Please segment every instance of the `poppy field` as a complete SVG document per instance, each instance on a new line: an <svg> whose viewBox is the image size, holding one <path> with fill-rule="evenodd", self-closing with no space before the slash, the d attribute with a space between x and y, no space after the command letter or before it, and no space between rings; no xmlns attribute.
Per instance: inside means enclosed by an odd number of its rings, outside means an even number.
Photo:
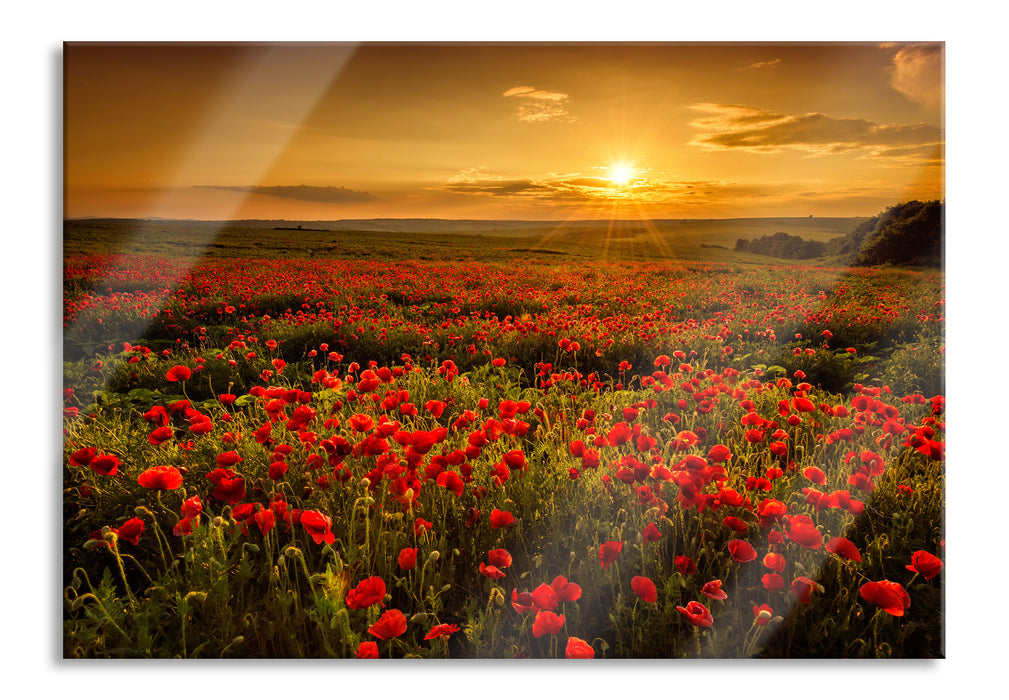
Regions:
<svg viewBox="0 0 1009 700"><path fill-rule="evenodd" d="M417 239L416 249L397 256L258 254L254 247L199 257L66 250L63 285L63 653L65 658L943 658L945 463L944 276L938 271L755 264L742 256L695 260L544 254L533 249L464 256Z"/></svg>

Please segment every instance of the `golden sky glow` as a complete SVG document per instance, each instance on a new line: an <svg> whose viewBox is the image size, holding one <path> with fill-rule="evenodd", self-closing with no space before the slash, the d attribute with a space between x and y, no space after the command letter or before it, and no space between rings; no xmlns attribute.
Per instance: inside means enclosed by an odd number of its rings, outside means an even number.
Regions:
<svg viewBox="0 0 1009 700"><path fill-rule="evenodd" d="M712 218L750 216L869 216L899 201L944 197L943 50L942 44L634 44L69 44L65 46L65 217L263 218L313 220L385 217L509 219L634 218Z"/></svg>

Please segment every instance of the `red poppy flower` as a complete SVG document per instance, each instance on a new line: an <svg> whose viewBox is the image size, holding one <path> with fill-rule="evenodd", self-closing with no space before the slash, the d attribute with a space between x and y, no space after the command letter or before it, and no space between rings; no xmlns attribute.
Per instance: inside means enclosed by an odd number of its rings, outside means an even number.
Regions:
<svg viewBox="0 0 1009 700"><path fill-rule="evenodd" d="M194 516L182 518L173 528L173 534L179 536L192 534L195 529L199 526L200 518L199 514Z"/></svg>
<svg viewBox="0 0 1009 700"><path fill-rule="evenodd" d="M139 517L135 517L128 520L115 530L119 538L127 541L135 545L139 545L139 538L144 529L144 523Z"/></svg>
<svg viewBox="0 0 1009 700"><path fill-rule="evenodd" d="M454 493L457 497L461 497L464 491L465 486L464 482L457 473L450 471L443 471L437 475L436 481L437 485L442 486Z"/></svg>
<svg viewBox="0 0 1009 700"><path fill-rule="evenodd" d="M436 400L432 400L425 403L425 407L435 418L439 418L447 407L447 403Z"/></svg>
<svg viewBox="0 0 1009 700"><path fill-rule="evenodd" d="M512 526L514 522L514 517L512 513L507 511L502 511L498 509L494 509L490 516L490 521L492 528L497 529Z"/></svg>
<svg viewBox="0 0 1009 700"><path fill-rule="evenodd" d="M822 544L823 537L809 516L803 515L797 515L789 518L789 527L787 534L790 539L803 546L813 550L819 549Z"/></svg>
<svg viewBox="0 0 1009 700"><path fill-rule="evenodd" d="M382 614L374 624L368 629L368 633L382 640L386 640L401 636L407 630L407 618L399 609L390 609Z"/></svg>
<svg viewBox="0 0 1009 700"><path fill-rule="evenodd" d="M732 458L732 452L724 445L719 444L714 446L708 451L707 459L713 463L720 463Z"/></svg>
<svg viewBox="0 0 1009 700"><path fill-rule="evenodd" d="M774 591L779 590L784 587L784 581L781 575L777 573L769 573L764 575L763 574L761 581L764 588L769 591Z"/></svg>
<svg viewBox="0 0 1009 700"><path fill-rule="evenodd" d="M210 494L212 498L223 501L226 503L233 505L242 500L245 496L244 478L233 474L228 470L222 470L218 469L208 475L208 477L216 486L215 490ZM228 472L223 475L217 472Z"/></svg>
<svg viewBox="0 0 1009 700"><path fill-rule="evenodd" d="M547 610L541 610L536 616L532 628L533 637L539 638L545 635L553 635L558 633L564 625L565 617Z"/></svg>
<svg viewBox="0 0 1009 700"><path fill-rule="evenodd" d="M192 375L192 370L184 366L174 366L170 369L169 369L166 375L167 380L171 382L182 381L188 380Z"/></svg>
<svg viewBox="0 0 1009 700"><path fill-rule="evenodd" d="M896 616L903 616L905 611L910 607L911 602L908 593L900 584L886 580L867 583L860 587L859 594L866 600L878 606L891 615Z"/></svg>
<svg viewBox="0 0 1009 700"><path fill-rule="evenodd" d="M438 638L446 638L460 629L456 624L440 624L435 626L425 635L424 640L432 640Z"/></svg>
<svg viewBox="0 0 1009 700"><path fill-rule="evenodd" d="M746 523L737 517L733 516L728 516L721 522L728 528L740 534L744 534L748 531L748 527Z"/></svg>
<svg viewBox="0 0 1009 700"><path fill-rule="evenodd" d="M784 503L775 499L768 498L760 502L757 507L757 514L761 521L762 527L768 527L784 518L787 512L787 508Z"/></svg>
<svg viewBox="0 0 1009 700"><path fill-rule="evenodd" d="M183 479L182 475L176 467L167 465L160 465L149 468L139 475L137 480L139 485L149 489L164 490L173 490L177 489L182 485Z"/></svg>
<svg viewBox="0 0 1009 700"><path fill-rule="evenodd" d="M506 549L495 549L488 552L488 562L493 565L499 568L506 568L511 566L512 562L512 556Z"/></svg>
<svg viewBox="0 0 1009 700"><path fill-rule="evenodd" d="M532 603L538 610L555 610L561 602L554 588L545 583L543 583L533 590L531 594Z"/></svg>
<svg viewBox="0 0 1009 700"><path fill-rule="evenodd" d="M690 601L686 607L676 606L676 609L688 619L692 625L700 627L707 627L713 625L713 617L708 609L702 604L695 601Z"/></svg>
<svg viewBox="0 0 1009 700"><path fill-rule="evenodd" d="M352 429L356 432L366 432L374 427L374 420L369 416L365 414L356 414L351 416L348 420Z"/></svg>
<svg viewBox="0 0 1009 700"><path fill-rule="evenodd" d="M810 604L811 600L811 595L814 590L820 590L820 586L809 578L800 576L793 580L791 587L793 591L803 604Z"/></svg>
<svg viewBox="0 0 1009 700"><path fill-rule="evenodd" d="M808 399L803 397L793 397L793 404L796 410L800 412L811 412L816 410L816 406Z"/></svg>
<svg viewBox="0 0 1009 700"><path fill-rule="evenodd" d="M582 591L580 585L568 581L565 576L559 575L551 582L550 587L555 593L559 602L574 602L580 598Z"/></svg>
<svg viewBox="0 0 1009 700"><path fill-rule="evenodd" d="M649 578L641 576L634 576L631 581L631 586L634 593L646 603L655 603L657 599L657 590L653 581Z"/></svg>
<svg viewBox="0 0 1009 700"><path fill-rule="evenodd" d="M773 616L773 610L768 604L763 604L759 606L753 606L753 611L755 618L756 624L763 627L769 623Z"/></svg>
<svg viewBox="0 0 1009 700"><path fill-rule="evenodd" d="M512 597L512 606L518 613L523 614L531 610L535 607L535 603L531 593L527 592L518 593L517 589L513 589Z"/></svg>
<svg viewBox="0 0 1009 700"><path fill-rule="evenodd" d="M256 512L253 517L254 521L260 529L263 535L267 534L272 530L275 525L275 513L269 509L264 509Z"/></svg>
<svg viewBox="0 0 1009 700"><path fill-rule="evenodd" d="M418 548L403 548L399 554L397 560L399 567L406 570L413 569L416 565Z"/></svg>
<svg viewBox="0 0 1009 700"><path fill-rule="evenodd" d="M762 561L764 566L774 572L781 573L785 568L787 563L784 556L776 552L770 552L765 555Z"/></svg>
<svg viewBox="0 0 1009 700"><path fill-rule="evenodd" d="M184 518L193 518L199 516L203 507L198 495L194 495L184 501L181 507L181 513Z"/></svg>
<svg viewBox="0 0 1009 700"><path fill-rule="evenodd" d="M924 550L920 550L913 553L910 565L906 565L906 569L912 571L922 574L926 580L930 580L936 576L943 566L943 562L939 558Z"/></svg>
<svg viewBox="0 0 1009 700"><path fill-rule="evenodd" d="M358 586L348 592L345 601L348 608L355 609L364 609L376 604L381 604L386 594L386 585L382 578L378 576L373 576L363 580Z"/></svg>
<svg viewBox="0 0 1009 700"><path fill-rule="evenodd" d="M163 426L158 428L157 428L148 435L148 442L152 445L157 446L174 437L174 429L169 426Z"/></svg>
<svg viewBox="0 0 1009 700"><path fill-rule="evenodd" d="M489 566L482 562L479 565L479 572L491 579L496 580L506 576L506 574L497 567L492 565Z"/></svg>
<svg viewBox="0 0 1009 700"><path fill-rule="evenodd" d="M834 537L829 540L825 546L826 550L850 561L861 562L862 558L859 551L855 545L847 539L843 537Z"/></svg>
<svg viewBox="0 0 1009 700"><path fill-rule="evenodd" d="M372 641L364 641L360 643L355 655L358 659L375 659L379 658L379 651L377 643Z"/></svg>
<svg viewBox="0 0 1009 700"><path fill-rule="evenodd" d="M674 564L682 575L692 575L696 570L696 563L689 557L681 555L675 557Z"/></svg>
<svg viewBox="0 0 1009 700"><path fill-rule="evenodd" d="M600 546L598 556L599 562L603 569L607 569L617 558L622 549L623 542L613 541L607 541Z"/></svg>
<svg viewBox="0 0 1009 700"><path fill-rule="evenodd" d="M565 651L565 658L570 659L590 659L594 658L594 650L592 646L580 638L574 637L569 637L567 643Z"/></svg>
<svg viewBox="0 0 1009 700"><path fill-rule="evenodd" d="M661 534L655 523L649 523L642 532L642 538L644 542L653 542L657 541L661 538Z"/></svg>
<svg viewBox="0 0 1009 700"><path fill-rule="evenodd" d="M118 470L119 460L117 456L101 454L96 456L89 462L88 466L97 474L105 476L115 476Z"/></svg>
<svg viewBox="0 0 1009 700"><path fill-rule="evenodd" d="M215 459L217 467L222 468L228 468L244 460L236 451L229 451L217 455Z"/></svg>
<svg viewBox="0 0 1009 700"><path fill-rule="evenodd" d="M270 463L267 475L270 480L275 481L281 479L288 470L289 466L286 462L280 460Z"/></svg>
<svg viewBox="0 0 1009 700"><path fill-rule="evenodd" d="M96 449L93 447L89 447L85 448L81 448L70 455L69 460L72 466L88 466L95 457L96 455Z"/></svg>
<svg viewBox="0 0 1009 700"><path fill-rule="evenodd" d="M752 561L757 558L757 551L745 540L734 539L729 541L727 545L731 556L734 561L738 563L744 563Z"/></svg>
<svg viewBox="0 0 1009 700"><path fill-rule="evenodd" d="M722 580L713 580L704 584L701 589L701 594L710 599L717 600L724 600L728 597L726 592L721 588L722 584Z"/></svg>
<svg viewBox="0 0 1009 700"><path fill-rule="evenodd" d="M803 470L803 475L812 482L818 485L822 485L826 483L826 477L823 471L817 467L811 466Z"/></svg>
<svg viewBox="0 0 1009 700"><path fill-rule="evenodd" d="M316 544L320 544L324 542L332 545L335 541L335 536L330 530L332 521L329 517L317 511L311 510L303 510L300 521L306 531Z"/></svg>

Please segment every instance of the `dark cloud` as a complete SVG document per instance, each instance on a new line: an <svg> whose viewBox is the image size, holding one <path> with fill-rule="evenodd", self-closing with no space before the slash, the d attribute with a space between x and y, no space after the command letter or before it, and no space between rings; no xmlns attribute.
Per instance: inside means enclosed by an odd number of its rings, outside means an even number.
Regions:
<svg viewBox="0 0 1009 700"><path fill-rule="evenodd" d="M197 186L198 189L213 189L235 191L293 200L326 203L340 203L374 201L376 198L368 192L351 190L343 187L297 185L299 186Z"/></svg>
<svg viewBox="0 0 1009 700"><path fill-rule="evenodd" d="M480 179L462 182L451 182L440 188L452 192L466 194L473 194L497 196L505 196L534 195L545 192L549 192L550 188L537 183L531 180L518 180Z"/></svg>
<svg viewBox="0 0 1009 700"><path fill-rule="evenodd" d="M701 188L710 188L722 184L708 181L684 182L651 179L644 177L637 177L625 185L617 186L608 178L573 174L540 179L509 179L488 174L477 169L467 169L436 189L457 194L515 198L559 204L588 203L592 204L621 202L651 202L670 201Z"/></svg>
<svg viewBox="0 0 1009 700"><path fill-rule="evenodd" d="M877 155L887 149L932 146L942 141L942 129L926 124L879 124L862 118L836 118L820 113L792 116L736 105L718 105L704 104L693 107L713 115L697 120L693 125L705 132L698 135L692 143L708 149L737 149L764 152L775 152L787 148L803 150L818 153L839 153L862 149L873 149Z"/></svg>

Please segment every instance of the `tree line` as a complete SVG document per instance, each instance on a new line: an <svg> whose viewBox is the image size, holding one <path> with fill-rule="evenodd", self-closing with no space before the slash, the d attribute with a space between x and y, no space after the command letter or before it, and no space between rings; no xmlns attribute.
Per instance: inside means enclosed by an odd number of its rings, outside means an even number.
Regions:
<svg viewBox="0 0 1009 700"><path fill-rule="evenodd" d="M944 202L936 200L925 202L914 200L890 207L862 223L849 233L826 242L807 240L781 232L751 240L741 238L736 241L735 250L784 259L803 259L828 258L840 263L856 266L876 266L885 264L927 267L942 267L944 251Z"/></svg>

